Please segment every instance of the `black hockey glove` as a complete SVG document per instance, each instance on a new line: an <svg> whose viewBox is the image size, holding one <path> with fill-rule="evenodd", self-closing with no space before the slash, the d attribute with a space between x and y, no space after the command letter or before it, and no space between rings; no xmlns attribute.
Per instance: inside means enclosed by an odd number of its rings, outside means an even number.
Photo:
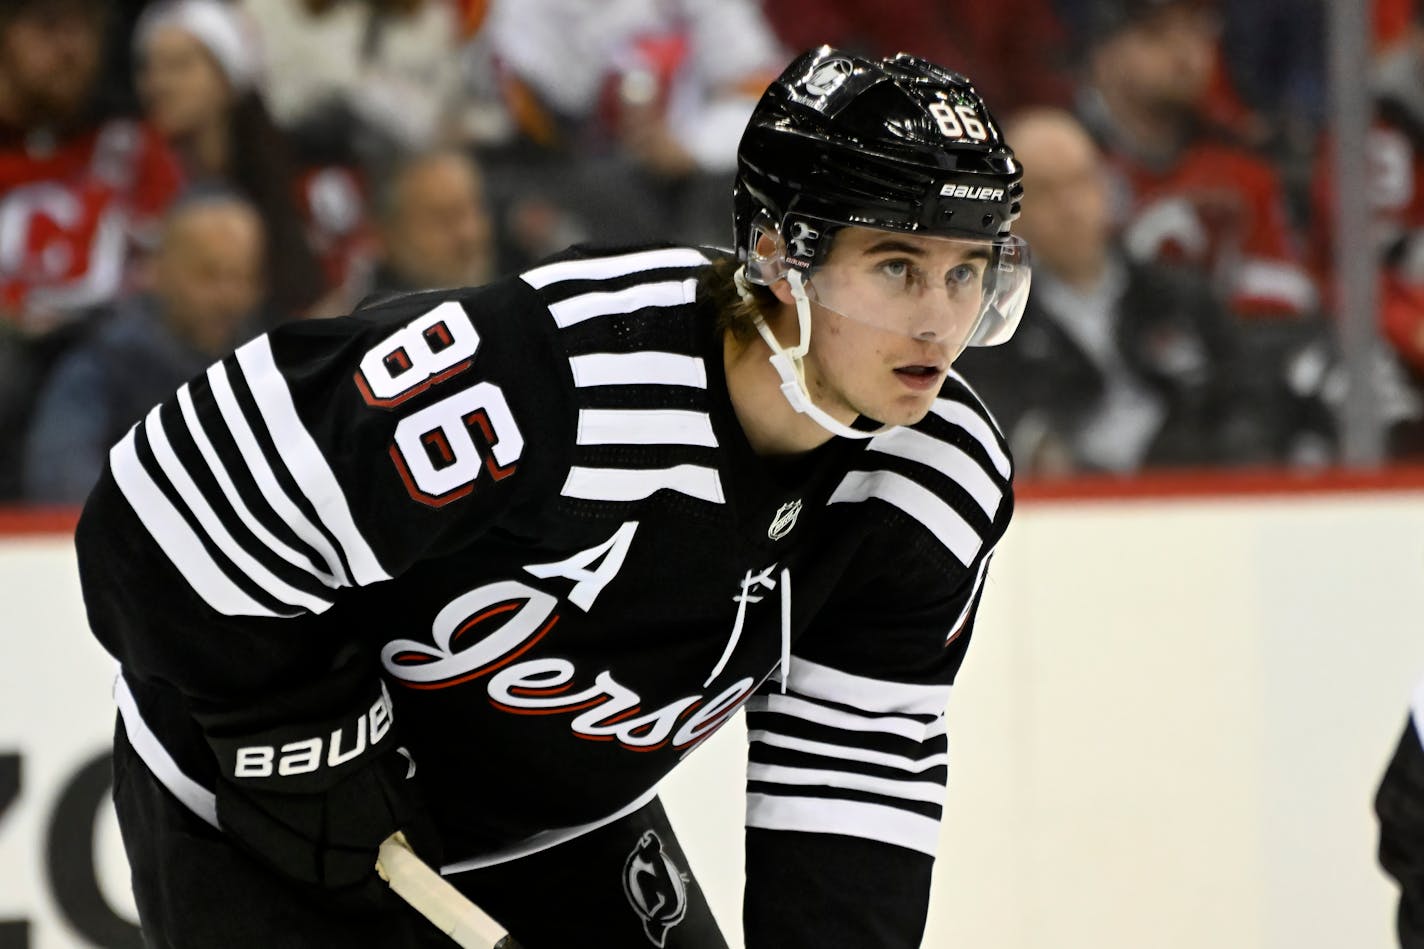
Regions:
<svg viewBox="0 0 1424 949"><path fill-rule="evenodd" d="M241 847L292 878L329 888L350 886L371 879L380 843L397 829L404 831L414 850L426 861L438 863L438 842L412 779L413 762L397 749L389 699L383 688L376 699L358 711L323 722L279 728L243 735L207 735L220 764L221 776L216 792L218 823Z"/></svg>

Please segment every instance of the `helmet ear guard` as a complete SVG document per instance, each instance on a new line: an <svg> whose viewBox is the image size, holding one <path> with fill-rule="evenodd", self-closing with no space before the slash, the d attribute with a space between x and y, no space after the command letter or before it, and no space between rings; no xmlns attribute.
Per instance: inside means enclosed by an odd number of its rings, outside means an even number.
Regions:
<svg viewBox="0 0 1424 949"><path fill-rule="evenodd" d="M744 273L750 283L769 287L785 277L789 268L786 259L786 243L780 231L778 224L766 210L762 209L751 222L750 232L747 236ZM760 253L763 239L771 241L774 248L770 254Z"/></svg>

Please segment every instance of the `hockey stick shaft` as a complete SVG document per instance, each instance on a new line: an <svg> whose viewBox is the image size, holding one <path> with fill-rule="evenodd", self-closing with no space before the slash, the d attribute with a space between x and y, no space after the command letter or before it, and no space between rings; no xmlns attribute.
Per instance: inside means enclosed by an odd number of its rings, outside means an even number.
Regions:
<svg viewBox="0 0 1424 949"><path fill-rule="evenodd" d="M465 897L414 853L402 833L397 832L381 844L375 870L388 882L394 892L464 949L518 949L517 945L502 926Z"/></svg>

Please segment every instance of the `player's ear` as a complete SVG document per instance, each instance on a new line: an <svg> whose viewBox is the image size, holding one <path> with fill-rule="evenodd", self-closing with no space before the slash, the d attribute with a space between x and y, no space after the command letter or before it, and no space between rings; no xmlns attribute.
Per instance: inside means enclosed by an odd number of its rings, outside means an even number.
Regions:
<svg viewBox="0 0 1424 949"><path fill-rule="evenodd" d="M789 306L793 306L795 302L789 282L784 276L770 285L768 289L770 289L780 303Z"/></svg>
<svg viewBox="0 0 1424 949"><path fill-rule="evenodd" d="M774 260L782 256L784 252L784 247L774 232L759 227L756 232L755 253L760 258Z"/></svg>

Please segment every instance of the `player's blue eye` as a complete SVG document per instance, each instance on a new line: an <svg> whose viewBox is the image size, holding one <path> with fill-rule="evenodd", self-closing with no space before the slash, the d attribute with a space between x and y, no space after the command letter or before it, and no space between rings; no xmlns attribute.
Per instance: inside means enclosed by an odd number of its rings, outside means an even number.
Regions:
<svg viewBox="0 0 1424 949"><path fill-rule="evenodd" d="M879 266L880 270L887 276L897 279L904 279L908 277L910 272L910 265L908 261L901 259L883 261Z"/></svg>
<svg viewBox="0 0 1424 949"><path fill-rule="evenodd" d="M947 275L946 282L952 288L959 288L970 284L978 278L978 269L971 264L961 264L951 269Z"/></svg>

